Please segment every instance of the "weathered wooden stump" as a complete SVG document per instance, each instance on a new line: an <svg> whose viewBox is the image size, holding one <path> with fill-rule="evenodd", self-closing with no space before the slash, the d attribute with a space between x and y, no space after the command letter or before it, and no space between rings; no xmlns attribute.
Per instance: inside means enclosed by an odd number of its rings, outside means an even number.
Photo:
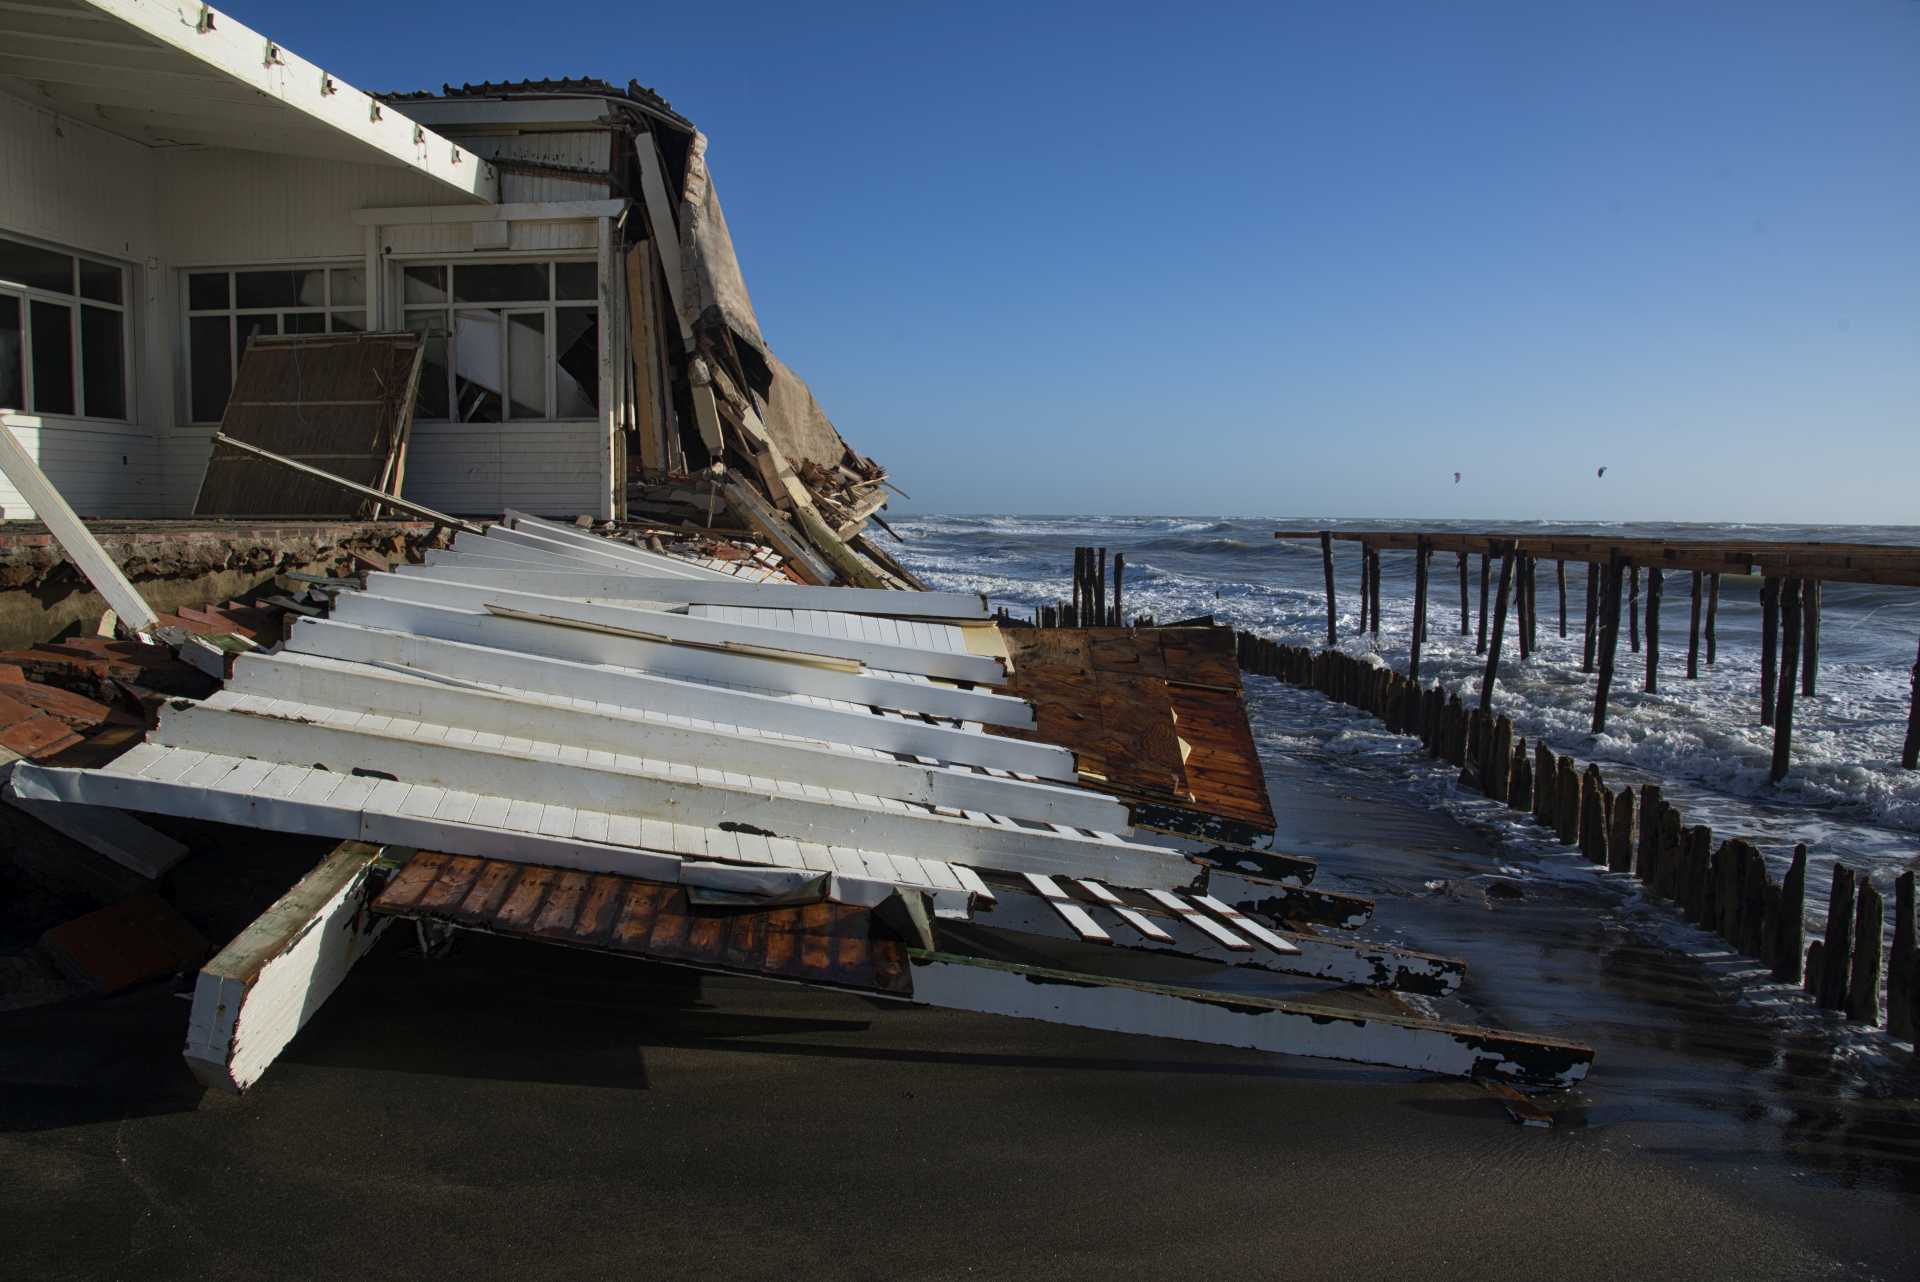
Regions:
<svg viewBox="0 0 1920 1282"><path fill-rule="evenodd" d="M1774 922L1773 961L1773 977L1781 983L1800 983L1804 938L1804 904L1807 852L1806 844L1796 844L1791 865L1782 883L1778 911Z"/></svg>
<svg viewBox="0 0 1920 1282"><path fill-rule="evenodd" d="M1822 969L1817 998L1822 1007L1839 1010L1844 1008L1849 984L1853 949L1852 931L1855 912L1854 874L1850 868L1837 864L1834 869L1821 954Z"/></svg>
<svg viewBox="0 0 1920 1282"><path fill-rule="evenodd" d="M1662 790L1657 784L1646 784L1641 787L1638 809L1639 827L1636 872L1640 879L1651 888L1657 879L1660 821L1663 807Z"/></svg>
<svg viewBox="0 0 1920 1282"><path fill-rule="evenodd" d="M1635 797L1631 788L1623 786L1611 803L1608 832L1607 866L1613 872L1632 873L1636 832L1636 812Z"/></svg>
<svg viewBox="0 0 1920 1282"><path fill-rule="evenodd" d="M1853 932L1854 952L1848 984L1845 1008L1848 1019L1856 1023L1878 1025L1880 1020L1881 963L1883 954L1884 913L1882 897L1865 873L1858 882L1857 909Z"/></svg>
<svg viewBox="0 0 1920 1282"><path fill-rule="evenodd" d="M1657 895L1672 902L1678 902L1684 881L1684 841L1682 819L1677 807L1663 803L1660 813L1659 861Z"/></svg>
<svg viewBox="0 0 1920 1282"><path fill-rule="evenodd" d="M1555 783L1556 827L1558 839L1562 844L1577 846L1580 842L1583 807L1580 776L1576 764L1570 756L1557 757Z"/></svg>
<svg viewBox="0 0 1920 1282"><path fill-rule="evenodd" d="M1482 790L1490 799L1504 803L1507 799L1507 790L1511 768L1513 743L1513 726L1509 717L1502 715L1495 722L1487 764L1482 773Z"/></svg>
<svg viewBox="0 0 1920 1282"><path fill-rule="evenodd" d="M1895 915L1887 984L1887 1027L1890 1035L1899 1040L1916 1041L1916 994L1914 986L1916 967L1920 960L1916 955L1915 873L1907 870L1895 880Z"/></svg>
<svg viewBox="0 0 1920 1282"><path fill-rule="evenodd" d="M1580 845L1582 855L1591 863L1605 866L1608 862L1608 804L1610 797L1597 764L1589 764L1581 779L1581 808Z"/></svg>
<svg viewBox="0 0 1920 1282"><path fill-rule="evenodd" d="M1523 811L1529 810L1532 803L1532 769L1526 754L1526 747L1524 738L1516 741L1512 757L1511 771L1508 784L1507 803L1512 809Z"/></svg>
<svg viewBox="0 0 1920 1282"><path fill-rule="evenodd" d="M1712 831L1709 825L1696 825L1687 829L1684 862L1686 873L1686 893L1682 902L1684 915L1698 923L1705 923L1710 920L1713 908L1713 888L1711 876Z"/></svg>
<svg viewBox="0 0 1920 1282"><path fill-rule="evenodd" d="M1553 795L1554 791L1556 766L1554 756L1543 742L1535 742L1533 771L1534 781L1532 814L1536 820L1544 825L1553 826L1556 822L1557 811Z"/></svg>

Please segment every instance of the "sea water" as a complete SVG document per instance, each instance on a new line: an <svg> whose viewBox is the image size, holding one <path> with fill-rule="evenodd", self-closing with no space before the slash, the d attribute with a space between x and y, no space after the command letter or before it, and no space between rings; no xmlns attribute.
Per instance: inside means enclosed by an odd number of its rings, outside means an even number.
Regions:
<svg viewBox="0 0 1920 1282"><path fill-rule="evenodd" d="M1587 567L1567 564L1567 635L1562 639L1553 562L1538 565L1538 650L1520 661L1512 608L1493 703L1528 741L1600 766L1610 786L1658 782L1689 823L1754 841L1780 877L1797 841L1809 844L1808 914L1813 930L1822 922L1834 862L1866 871L1889 898L1894 875L1920 865L1920 773L1899 768L1920 626L1920 589L1835 583L1823 585L1817 694L1796 698L1791 772L1778 786L1768 781L1774 731L1760 725L1760 579L1722 575L1716 624L1716 662L1690 682L1685 674L1691 584L1688 572L1665 574L1658 693L1644 693L1647 584L1641 574L1642 653L1630 651L1625 604L1606 732L1590 733L1595 676L1581 672ZM979 591L1019 615L1069 597L1073 548L1092 544L1126 556L1125 610L1166 622L1199 615L1285 643L1324 646L1326 621L1322 558L1317 541L1273 539L1274 529L1414 530L1750 541L1818 540L1911 545L1920 542L1920 528L1884 527L1342 521L1296 516L1245 518L923 515L897 519L900 558L936 588ZM1336 776L1360 770L1392 776L1424 804L1455 814L1485 807L1366 714L1316 697L1287 697L1265 678L1248 678L1249 706L1263 756ZM1413 609L1412 552L1383 551L1380 637L1358 635L1359 545L1335 542L1339 648L1406 671ZM1435 553L1430 564L1430 634L1422 649L1421 676L1476 702L1484 665L1472 635L1461 635L1458 567L1453 553ZM1478 627L1479 557L1469 558L1470 625Z"/></svg>

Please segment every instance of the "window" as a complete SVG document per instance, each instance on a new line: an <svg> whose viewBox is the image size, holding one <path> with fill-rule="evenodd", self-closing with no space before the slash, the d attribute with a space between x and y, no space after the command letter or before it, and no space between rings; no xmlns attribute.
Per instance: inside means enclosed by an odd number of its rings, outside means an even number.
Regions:
<svg viewBox="0 0 1920 1282"><path fill-rule="evenodd" d="M0 236L0 407L42 414L125 420L129 412L127 356L126 267L39 245Z"/></svg>
<svg viewBox="0 0 1920 1282"><path fill-rule="evenodd" d="M312 266L187 272L187 360L189 416L193 422L219 422L231 391L241 353L252 336L364 330L366 294L364 269L359 266L334 267Z"/></svg>
<svg viewBox="0 0 1920 1282"><path fill-rule="evenodd" d="M597 269L593 262L522 262L405 265L399 285L406 327L425 336L427 348L415 413L420 419L488 423L518 420L561 420L597 417L599 404Z"/></svg>

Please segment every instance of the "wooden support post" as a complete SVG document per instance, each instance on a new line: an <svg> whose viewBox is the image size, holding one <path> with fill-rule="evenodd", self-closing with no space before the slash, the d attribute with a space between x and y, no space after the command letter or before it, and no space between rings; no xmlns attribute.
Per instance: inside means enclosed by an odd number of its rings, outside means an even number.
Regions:
<svg viewBox="0 0 1920 1282"><path fill-rule="evenodd" d="M1916 1040L1915 980L1916 976L1917 955L1915 907L1915 872L1906 870L1896 880L1892 949L1889 960L1887 986L1887 1030L1893 1039L1912 1042Z"/></svg>
<svg viewBox="0 0 1920 1282"><path fill-rule="evenodd" d="M1091 583L1093 598L1093 604L1091 620L1093 626L1100 627L1105 626L1107 621L1106 600L1107 549L1102 547L1098 549Z"/></svg>
<svg viewBox="0 0 1920 1282"><path fill-rule="evenodd" d="M1802 693L1807 696L1816 695L1821 611L1821 582L1816 579L1805 580L1802 603L1803 623L1802 654Z"/></svg>
<svg viewBox="0 0 1920 1282"><path fill-rule="evenodd" d="M1327 643L1330 647L1337 644L1336 598L1332 551L1332 532L1323 530L1320 534L1325 584L1327 623Z"/></svg>
<svg viewBox="0 0 1920 1282"><path fill-rule="evenodd" d="M1775 784L1784 779L1789 770L1794 702L1797 687L1802 581L1796 577L1786 580L1782 596L1781 619L1781 656L1780 683L1775 703L1774 739L1770 777Z"/></svg>
<svg viewBox="0 0 1920 1282"><path fill-rule="evenodd" d="M1494 801L1507 802L1513 755L1513 728L1510 718L1503 715L1496 720L1490 740L1490 748L1481 781L1483 793Z"/></svg>
<svg viewBox="0 0 1920 1282"><path fill-rule="evenodd" d="M1642 785L1638 804L1639 824L1637 857L1635 871L1640 879L1651 887L1656 879L1659 844L1660 815L1664 807L1661 788L1654 784Z"/></svg>
<svg viewBox="0 0 1920 1282"><path fill-rule="evenodd" d="M1647 693L1657 692L1660 613L1663 596L1663 571L1658 567L1649 567L1647 580L1646 623L1646 667L1644 688Z"/></svg>
<svg viewBox="0 0 1920 1282"><path fill-rule="evenodd" d="M1469 574L1467 553L1463 551L1457 553L1459 589L1460 635L1464 637L1471 634L1469 591Z"/></svg>
<svg viewBox="0 0 1920 1282"><path fill-rule="evenodd" d="M1379 549L1370 547L1367 552L1371 559L1372 568L1370 573L1369 586L1371 602L1370 615L1372 633L1376 639L1380 636L1381 622L1381 563Z"/></svg>
<svg viewBox="0 0 1920 1282"><path fill-rule="evenodd" d="M1920 769L1920 656L1917 656L1911 673L1910 704L1908 723L1904 741L1901 762L1903 769Z"/></svg>
<svg viewBox="0 0 1920 1282"><path fill-rule="evenodd" d="M1123 580L1125 564L1124 552L1116 552L1113 561L1113 626L1124 627L1128 626L1124 613L1123 598Z"/></svg>
<svg viewBox="0 0 1920 1282"><path fill-rule="evenodd" d="M1571 756L1557 757L1554 792L1557 836L1562 844L1578 846L1581 840L1581 825L1584 814L1584 798L1582 788L1582 778Z"/></svg>
<svg viewBox="0 0 1920 1282"><path fill-rule="evenodd" d="M1085 567L1087 548L1077 546L1074 550L1071 599L1076 614L1082 603L1084 593Z"/></svg>
<svg viewBox="0 0 1920 1282"><path fill-rule="evenodd" d="M1598 563L1588 562L1587 567L1583 657L1582 673L1591 673L1595 672L1595 659L1597 628L1597 616L1600 597L1600 567Z"/></svg>
<svg viewBox="0 0 1920 1282"><path fill-rule="evenodd" d="M1416 542L1415 590L1414 612L1408 675L1411 680L1418 681L1421 646L1426 634L1427 604L1430 552L1427 538L1421 535Z"/></svg>
<svg viewBox="0 0 1920 1282"><path fill-rule="evenodd" d="M1532 814L1536 821L1544 825L1551 826L1556 812L1553 792L1555 784L1555 758L1543 741L1535 741L1533 766L1534 784Z"/></svg>
<svg viewBox="0 0 1920 1282"><path fill-rule="evenodd" d="M1854 954L1848 983L1845 1010L1848 1019L1855 1023L1878 1025L1880 1021L1880 999L1884 917L1882 897L1868 875L1862 874L1858 887L1857 910L1854 927Z"/></svg>
<svg viewBox="0 0 1920 1282"><path fill-rule="evenodd" d="M1610 830L1608 808L1611 797L1604 784L1602 775L1597 765L1589 764L1581 779L1581 852L1589 863L1607 866L1609 861L1608 840Z"/></svg>
<svg viewBox="0 0 1920 1282"><path fill-rule="evenodd" d="M1630 567L1631 583L1629 599L1629 626L1630 648L1633 653L1637 653L1641 650L1639 621L1640 579L1640 567L1636 564Z"/></svg>
<svg viewBox="0 0 1920 1282"><path fill-rule="evenodd" d="M1702 571L1694 570L1691 575L1689 638L1686 673L1688 681L1698 678L1700 634L1702 615L1702 598L1703 576Z"/></svg>
<svg viewBox="0 0 1920 1282"><path fill-rule="evenodd" d="M1479 590L1479 604L1476 647L1475 654L1484 654L1487 648L1490 563L1490 554L1482 552L1480 559Z"/></svg>
<svg viewBox="0 0 1920 1282"><path fill-rule="evenodd" d="M1568 620L1566 581L1566 568L1564 559L1557 559L1555 563L1558 604L1558 633L1561 639L1565 639L1568 631Z"/></svg>
<svg viewBox="0 0 1920 1282"><path fill-rule="evenodd" d="M1820 957L1819 975L1808 977L1818 984L1816 995L1820 1006L1830 1009L1843 1009L1851 976L1851 961L1853 949L1852 930L1855 911L1854 872L1843 865L1836 864L1833 871L1828 911Z"/></svg>
<svg viewBox="0 0 1920 1282"><path fill-rule="evenodd" d="M1774 937L1772 943L1772 973L1777 982L1800 983L1804 943L1804 905L1807 847L1803 842L1795 846L1791 865L1782 883L1778 909L1774 919Z"/></svg>
<svg viewBox="0 0 1920 1282"><path fill-rule="evenodd" d="M1494 618L1480 693L1479 708L1483 714L1489 711L1496 677L1516 557L1515 547L1510 544L1505 548L1502 558Z"/></svg>
<svg viewBox="0 0 1920 1282"><path fill-rule="evenodd" d="M1515 741L1505 801L1511 809L1522 811L1530 810L1532 803L1532 769L1526 753L1526 744L1523 738Z"/></svg>
<svg viewBox="0 0 1920 1282"><path fill-rule="evenodd" d="M1528 554L1520 552L1516 562L1516 578L1514 587L1515 623L1515 637L1520 659L1523 663L1531 657L1529 617L1530 612L1529 593Z"/></svg>
<svg viewBox="0 0 1920 1282"><path fill-rule="evenodd" d="M1760 593L1762 616L1761 704L1761 725L1771 727L1774 723L1775 698L1777 681L1777 659L1779 636L1779 599L1782 580L1768 576L1762 582Z"/></svg>
<svg viewBox="0 0 1920 1282"><path fill-rule="evenodd" d="M1705 623L1706 664L1709 668L1714 665L1717 656L1716 639L1716 627L1720 580L1720 573L1710 573L1708 577L1708 590Z"/></svg>
<svg viewBox="0 0 1920 1282"><path fill-rule="evenodd" d="M1537 558L1529 552L1526 559L1528 609L1527 613L1528 647L1529 656L1538 651L1538 608L1537 593L1538 587Z"/></svg>
<svg viewBox="0 0 1920 1282"><path fill-rule="evenodd" d="M1369 632L1369 624L1371 559L1364 545L1360 546L1360 566L1359 595L1360 603L1358 633L1363 636Z"/></svg>
<svg viewBox="0 0 1920 1282"><path fill-rule="evenodd" d="M1606 599L1600 627L1598 675L1591 728L1594 733L1601 733L1605 728L1608 701L1618 647L1622 589L1625 567L1617 555L1608 563L1603 588Z"/></svg>

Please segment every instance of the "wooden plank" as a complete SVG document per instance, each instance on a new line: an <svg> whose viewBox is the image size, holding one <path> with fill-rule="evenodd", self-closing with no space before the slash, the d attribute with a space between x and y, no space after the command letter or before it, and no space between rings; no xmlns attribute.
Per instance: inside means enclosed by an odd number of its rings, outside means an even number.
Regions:
<svg viewBox="0 0 1920 1282"><path fill-rule="evenodd" d="M320 479L339 488L370 498L407 514L453 529L478 534L482 529L462 520L376 489L356 483L270 452L253 445L216 433L215 442L227 445L294 471Z"/></svg>
<svg viewBox="0 0 1920 1282"><path fill-rule="evenodd" d="M686 315L679 229L674 220L665 182L663 166L653 135L644 133L635 135L636 158L639 164L644 205L652 235L651 239L659 255L683 349L691 351L694 345L690 317Z"/></svg>
<svg viewBox="0 0 1920 1282"><path fill-rule="evenodd" d="M1088 912L1073 901L1049 876L1030 872L1025 874L1025 879L1039 892L1049 905L1077 934L1080 939L1090 942L1112 943L1111 936L1097 924Z"/></svg>
<svg viewBox="0 0 1920 1282"><path fill-rule="evenodd" d="M372 889L370 874L380 848L362 842L344 842L206 964L196 980L184 1055L203 1086L241 1091L255 1083L385 929L388 919L366 913Z"/></svg>
<svg viewBox="0 0 1920 1282"><path fill-rule="evenodd" d="M1210 936L1222 945L1233 951L1250 951L1254 946L1218 922L1214 921L1178 895L1166 889L1146 888L1150 897L1191 926Z"/></svg>
<svg viewBox="0 0 1920 1282"><path fill-rule="evenodd" d="M14 436L14 430L21 430L11 414L0 413L0 470L21 495L90 585L101 595L129 632L151 632L159 618Z"/></svg>

